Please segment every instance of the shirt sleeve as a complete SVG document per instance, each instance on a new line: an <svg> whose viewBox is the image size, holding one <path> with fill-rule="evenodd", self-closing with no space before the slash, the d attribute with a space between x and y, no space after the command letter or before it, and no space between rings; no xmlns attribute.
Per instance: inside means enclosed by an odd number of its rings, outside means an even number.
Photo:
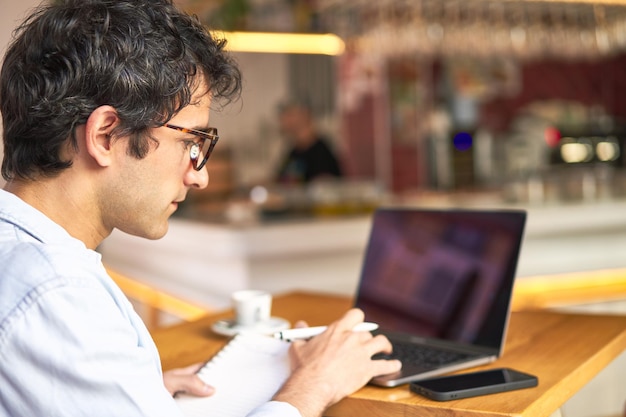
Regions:
<svg viewBox="0 0 626 417"><path fill-rule="evenodd" d="M68 415L90 417L130 416L135 417L181 417L181 411L164 386L157 352L152 341L146 339L146 329L134 326L134 312L121 305L102 288L83 279L67 280L63 279L38 287L19 307L19 312L12 317L9 329L5 327L4 339L0 351L0 360L9 366L0 366L0 402L10 415L59 417Z"/></svg>
<svg viewBox="0 0 626 417"><path fill-rule="evenodd" d="M251 412L245 417L302 417L299 411L295 407L290 404L285 402L272 401L262 405Z"/></svg>

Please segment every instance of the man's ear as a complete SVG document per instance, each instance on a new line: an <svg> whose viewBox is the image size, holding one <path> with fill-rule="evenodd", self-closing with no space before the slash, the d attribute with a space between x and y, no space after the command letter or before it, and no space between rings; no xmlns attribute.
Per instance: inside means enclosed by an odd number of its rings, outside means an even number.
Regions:
<svg viewBox="0 0 626 417"><path fill-rule="evenodd" d="M93 111L87 120L85 127L85 148L87 152L99 166L109 166L112 158L112 139L111 135L114 129L119 123L119 118L115 109L110 106L100 106Z"/></svg>

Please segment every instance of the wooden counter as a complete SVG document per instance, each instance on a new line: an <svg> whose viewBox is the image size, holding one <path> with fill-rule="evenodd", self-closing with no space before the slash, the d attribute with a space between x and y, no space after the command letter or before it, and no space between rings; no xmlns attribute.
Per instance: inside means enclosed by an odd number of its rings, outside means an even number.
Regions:
<svg viewBox="0 0 626 417"><path fill-rule="evenodd" d="M431 416L496 417L511 416L548 417L615 358L626 349L626 316L568 314L544 311L512 312L504 356L492 364L475 369L510 367L537 375L539 379L538 387L511 392L446 402L435 402L410 392L407 385L391 388L367 386L329 409L325 415L341 417L361 417L365 415L426 417ZM191 322L154 331L153 336L161 354L164 369L183 366L208 359L226 343L227 339L211 332L211 324L216 320L233 316L230 310ZM293 321L303 319L314 325L325 324L341 315L351 304L350 298L320 294L297 292L275 297L273 314Z"/></svg>

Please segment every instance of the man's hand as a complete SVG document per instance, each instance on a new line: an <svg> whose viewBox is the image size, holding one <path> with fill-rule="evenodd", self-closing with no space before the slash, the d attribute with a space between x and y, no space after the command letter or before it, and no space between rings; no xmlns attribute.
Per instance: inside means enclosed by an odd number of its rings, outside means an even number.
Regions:
<svg viewBox="0 0 626 417"><path fill-rule="evenodd" d="M195 373L204 365L202 364L195 364L185 368L175 369L163 373L164 385L173 397L174 396L179 393L185 393L191 395L203 397L212 395L214 392L214 388L204 383Z"/></svg>
<svg viewBox="0 0 626 417"><path fill-rule="evenodd" d="M371 360L373 355L380 352L391 353L392 347L387 338L381 335L374 337L368 332L354 332L353 328L365 318L360 309L351 309L339 320L330 325L325 332L307 341L293 341L290 351L293 373L281 390L275 395L274 400L288 402L298 408L304 417L317 417L328 407L362 387L374 376L398 372L402 366L398 360Z"/></svg>

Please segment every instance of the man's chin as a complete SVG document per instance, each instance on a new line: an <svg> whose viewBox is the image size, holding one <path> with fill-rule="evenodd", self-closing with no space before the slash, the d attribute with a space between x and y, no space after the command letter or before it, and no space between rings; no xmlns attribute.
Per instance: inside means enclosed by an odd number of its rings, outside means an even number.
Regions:
<svg viewBox="0 0 626 417"><path fill-rule="evenodd" d="M131 235L143 238L150 240L157 240L163 238L167 233L170 224L166 221L162 227L152 229L148 230L135 230L129 231L121 229L121 231Z"/></svg>
<svg viewBox="0 0 626 417"><path fill-rule="evenodd" d="M158 230L153 231L152 233L146 236L144 236L148 239L153 240L157 240L162 238L166 235L169 228L169 224L170 223L166 222L164 227Z"/></svg>

